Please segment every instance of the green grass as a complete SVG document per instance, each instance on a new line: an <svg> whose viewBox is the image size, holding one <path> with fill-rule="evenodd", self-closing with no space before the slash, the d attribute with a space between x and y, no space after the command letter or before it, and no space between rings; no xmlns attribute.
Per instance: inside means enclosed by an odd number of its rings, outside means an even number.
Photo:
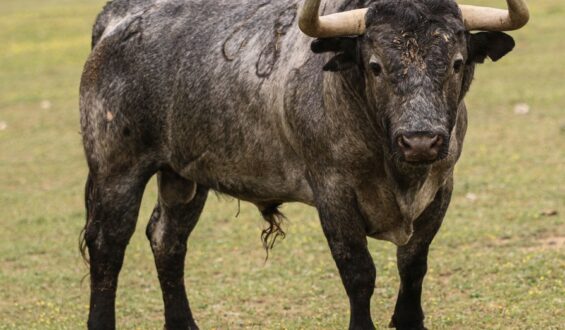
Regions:
<svg viewBox="0 0 565 330"><path fill-rule="evenodd" d="M565 4L560 0L530 1L532 21L525 29L512 33L518 43L514 52L497 63L485 63L478 70L468 101L470 123L463 156L456 169L456 185L452 204L444 224L431 250L431 259L423 299L430 329L565 329L565 179L565 39L563 35ZM88 272L78 254L78 234L84 223L83 192L86 168L82 153L78 121L78 86L82 65L89 51L91 24L104 1L67 0L0 1L0 124L8 125L0 133L0 329L75 329L84 327L88 301L88 283L80 280ZM288 205L283 208L289 219L285 227L289 236L276 247L266 264L259 236L263 224L256 210L244 202L237 218L237 201L211 196L198 226L192 236L186 268L189 295L196 318L202 328L313 329L343 329L347 326L348 308L346 297L317 220L316 211L303 205ZM118 326L123 329L157 329L162 327L162 305L150 249L143 232L156 197L154 181L146 191L137 231L128 249L117 299ZM398 284L393 245L371 240L370 246L378 271L377 288L371 305L378 328L385 328L392 313ZM513 110L516 103L528 103L530 113L518 116ZM503 5L503 1L485 0L474 3ZM544 210L557 210L557 216L543 216Z"/></svg>

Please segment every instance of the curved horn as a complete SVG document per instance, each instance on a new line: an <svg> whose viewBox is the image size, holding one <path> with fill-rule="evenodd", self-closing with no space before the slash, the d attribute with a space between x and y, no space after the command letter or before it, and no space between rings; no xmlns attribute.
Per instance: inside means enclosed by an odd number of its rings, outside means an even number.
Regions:
<svg viewBox="0 0 565 330"><path fill-rule="evenodd" d="M365 20L366 8L347 11L319 17L319 8L321 0L306 0L300 12L298 24L301 31L310 37L321 38L355 35L362 35L365 31Z"/></svg>
<svg viewBox="0 0 565 330"><path fill-rule="evenodd" d="M515 30L524 26L529 21L529 11L524 0L507 0L508 10L467 5L460 5L464 23L467 30L501 31Z"/></svg>

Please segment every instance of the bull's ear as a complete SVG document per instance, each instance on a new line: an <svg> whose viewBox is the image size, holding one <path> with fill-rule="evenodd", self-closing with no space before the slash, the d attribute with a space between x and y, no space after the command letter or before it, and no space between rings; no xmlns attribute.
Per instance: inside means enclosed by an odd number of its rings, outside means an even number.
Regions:
<svg viewBox="0 0 565 330"><path fill-rule="evenodd" d="M340 53L332 58L324 65L323 70L326 71L331 71L333 72L346 70L354 67L357 63L353 57L346 53Z"/></svg>
<svg viewBox="0 0 565 330"><path fill-rule="evenodd" d="M483 63L487 55L491 60L496 61L503 57L513 49L515 45L513 38L509 35L501 32L482 32L474 34L470 34L469 39L469 48L468 55L469 53L468 62Z"/></svg>
<svg viewBox="0 0 565 330"><path fill-rule="evenodd" d="M335 38L328 38L318 39L314 40L311 44L311 49L314 53L333 52L347 52L356 51L357 43L356 38L346 37L337 37Z"/></svg>
<svg viewBox="0 0 565 330"><path fill-rule="evenodd" d="M315 53L334 52L338 54L331 59L324 65L323 70L326 71L338 71L347 70L354 67L358 63L359 54L358 56L357 38L351 37L338 37L334 38L315 39L311 44L311 50Z"/></svg>

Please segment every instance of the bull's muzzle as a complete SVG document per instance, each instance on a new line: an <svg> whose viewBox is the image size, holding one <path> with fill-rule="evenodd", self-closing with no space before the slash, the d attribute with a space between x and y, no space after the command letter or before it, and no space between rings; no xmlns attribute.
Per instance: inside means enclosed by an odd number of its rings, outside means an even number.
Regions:
<svg viewBox="0 0 565 330"><path fill-rule="evenodd" d="M406 162L415 163L429 163L443 158L445 148L447 139L442 135L444 134L429 132L405 132L398 135L395 140L397 146Z"/></svg>

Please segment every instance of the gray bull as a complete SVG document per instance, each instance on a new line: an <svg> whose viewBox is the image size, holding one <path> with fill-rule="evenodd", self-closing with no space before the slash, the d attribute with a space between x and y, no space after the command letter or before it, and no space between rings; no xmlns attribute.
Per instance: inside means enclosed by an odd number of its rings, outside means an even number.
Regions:
<svg viewBox="0 0 565 330"><path fill-rule="evenodd" d="M210 189L256 204L268 224L261 237L268 249L281 234L279 204L287 202L301 202L315 207L350 301L350 329L374 329L369 307L375 281L375 268L367 247L367 237L391 241L398 246L397 258L401 284L391 325L399 329L425 329L420 299L429 246L441 223L451 198L453 167L460 154L466 127L466 111L463 98L471 83L475 65L488 57L496 61L515 46L511 37L499 31L519 28L526 23L529 14L522 0L508 0L509 11L457 5L452 0L369 0L367 9L355 1L340 0L328 3L323 11L339 13L318 17L320 1L308 1L300 8L297 0L258 1L244 0L192 1L180 0L115 0L107 5L97 19L93 32L92 51L85 65L80 88L81 129L89 171L86 187L87 218L83 249L89 248L91 293L88 327L94 330L115 328L115 295L124 252L135 227L144 187L153 174L158 174L159 198L147 229L163 294L166 329L197 329L185 292L183 276L187 239L196 224ZM299 30L319 39L313 42ZM488 30L472 35L469 30Z"/></svg>

